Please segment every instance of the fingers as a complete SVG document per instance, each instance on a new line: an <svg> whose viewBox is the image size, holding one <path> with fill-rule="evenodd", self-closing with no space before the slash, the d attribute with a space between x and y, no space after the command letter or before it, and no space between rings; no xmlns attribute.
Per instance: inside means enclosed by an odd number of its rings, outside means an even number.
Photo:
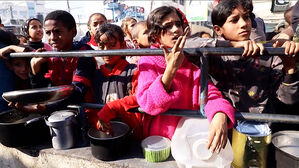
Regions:
<svg viewBox="0 0 299 168"><path fill-rule="evenodd" d="M216 134L214 130L213 130L211 131L210 132L209 139L208 142L207 147L209 150L212 146L212 152L213 150L212 144L215 136L215 134Z"/></svg>
<svg viewBox="0 0 299 168"><path fill-rule="evenodd" d="M285 47L285 55L289 55L290 49L291 49L291 45L289 41L285 42L282 46L284 49Z"/></svg>
<svg viewBox="0 0 299 168"><path fill-rule="evenodd" d="M182 38L181 42L179 46L179 47L182 51L185 44L187 38L188 37L184 35Z"/></svg>
<svg viewBox="0 0 299 168"><path fill-rule="evenodd" d="M177 51L177 49L179 46L182 40L183 36L180 36L177 40L173 48L172 47L172 51L175 51L173 52Z"/></svg>
<svg viewBox="0 0 299 168"><path fill-rule="evenodd" d="M295 48L294 55L298 54L299 52L299 43L295 43L296 47Z"/></svg>
<svg viewBox="0 0 299 168"><path fill-rule="evenodd" d="M299 43L296 43L292 41L288 41L286 42L281 46L285 48L285 54L291 56L296 55L299 51Z"/></svg>
<svg viewBox="0 0 299 168"><path fill-rule="evenodd" d="M259 46L260 55L263 55L264 51L264 44L260 43L257 43L258 48Z"/></svg>
<svg viewBox="0 0 299 168"><path fill-rule="evenodd" d="M244 50L242 54L242 55L244 58L247 54L249 49L249 43L247 42L245 42L244 46L243 44Z"/></svg>
<svg viewBox="0 0 299 168"><path fill-rule="evenodd" d="M47 50L44 48L40 48L35 51L37 52L43 52Z"/></svg>
<svg viewBox="0 0 299 168"><path fill-rule="evenodd" d="M273 42L273 47L275 48L279 47L279 42L277 41L276 40L274 44Z"/></svg>

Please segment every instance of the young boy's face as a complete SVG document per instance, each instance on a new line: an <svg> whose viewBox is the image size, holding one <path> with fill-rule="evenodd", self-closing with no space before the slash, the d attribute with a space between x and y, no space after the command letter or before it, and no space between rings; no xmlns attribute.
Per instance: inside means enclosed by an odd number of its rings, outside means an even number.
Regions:
<svg viewBox="0 0 299 168"><path fill-rule="evenodd" d="M70 30L61 23L61 21L52 20L49 20L45 21L45 27L44 25L45 32L48 42L52 47L54 49L58 51L68 51L72 49L73 43L73 39L75 36L77 32L75 27Z"/></svg>
<svg viewBox="0 0 299 168"><path fill-rule="evenodd" d="M90 30L91 35L95 35L97 31L101 25L107 22L105 18L100 15L95 15L91 17L90 21L90 25L88 26L89 32Z"/></svg>
<svg viewBox="0 0 299 168"><path fill-rule="evenodd" d="M249 38L251 31L251 21L249 12L246 11L245 12L243 7L239 5L236 9L233 10L231 15L226 19L226 21L222 27L221 27L217 25L214 26L214 29L218 36L222 36L223 37L227 40L238 41L249 40Z"/></svg>
<svg viewBox="0 0 299 168"><path fill-rule="evenodd" d="M110 38L104 33L100 38L100 43L98 45L99 50L108 50L119 49L123 49L124 47L125 46L121 44L118 39L111 37ZM122 59L121 56L106 56L102 57L105 63L106 64L112 67L113 67L117 64L120 59Z"/></svg>
<svg viewBox="0 0 299 168"><path fill-rule="evenodd" d="M15 74L16 75L20 78L24 80L28 79L29 77L29 66L25 59L21 58L13 58L13 59L10 64L11 69Z"/></svg>

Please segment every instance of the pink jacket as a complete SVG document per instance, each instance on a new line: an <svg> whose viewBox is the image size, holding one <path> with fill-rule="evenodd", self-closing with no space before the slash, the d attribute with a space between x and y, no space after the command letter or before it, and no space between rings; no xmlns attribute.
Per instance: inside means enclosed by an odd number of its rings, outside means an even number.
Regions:
<svg viewBox="0 0 299 168"><path fill-rule="evenodd" d="M143 136L145 137L153 135L158 135L170 138L172 138L180 117L176 116L172 116L158 115L170 109L188 109L195 110L199 109L200 101L200 69L185 59L178 71L172 84L171 92L167 93L162 85L161 80L163 74L166 67L166 63L163 56L150 56L146 57L142 56L138 62L138 66L140 73L138 81L138 86L136 95L138 103L143 110L150 115L145 115L143 119ZM228 127L230 128L235 124L234 115L234 110L228 101L223 98L220 91L210 82L208 86L207 102L205 108L205 112L208 119L211 123L214 114L220 111L225 113L228 117L230 121L228 121Z"/></svg>

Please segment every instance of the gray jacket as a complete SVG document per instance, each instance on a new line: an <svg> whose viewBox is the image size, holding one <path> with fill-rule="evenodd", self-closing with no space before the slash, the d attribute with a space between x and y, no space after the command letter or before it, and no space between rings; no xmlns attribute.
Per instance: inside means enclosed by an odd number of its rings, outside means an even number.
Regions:
<svg viewBox="0 0 299 168"><path fill-rule="evenodd" d="M265 113L274 113L273 101L276 97L282 102L288 104L292 104L299 101L299 73L297 70L293 75L286 74L283 70L282 60L277 56L262 56L258 59L250 58L245 58L238 56L209 56L209 72L213 81L217 87L223 94L225 98L229 100L236 110L240 112ZM208 39L194 38L186 40L185 48L208 47L229 47L229 42L215 39Z"/></svg>

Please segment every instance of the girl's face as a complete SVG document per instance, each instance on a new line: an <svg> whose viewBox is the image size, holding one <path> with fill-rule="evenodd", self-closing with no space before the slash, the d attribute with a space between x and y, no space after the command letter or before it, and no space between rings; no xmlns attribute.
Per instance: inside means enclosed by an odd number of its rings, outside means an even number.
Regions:
<svg viewBox="0 0 299 168"><path fill-rule="evenodd" d="M37 41L41 41L43 37L43 31L42 26L40 22L36 20L31 20L33 21L30 21L28 29L28 32L30 41L37 42Z"/></svg>
<svg viewBox="0 0 299 168"><path fill-rule="evenodd" d="M22 58L14 58L11 62L11 69L15 74L16 75L20 78L24 80L28 79L29 77L29 67L27 61Z"/></svg>
<svg viewBox="0 0 299 168"><path fill-rule="evenodd" d="M97 31L101 25L107 22L105 18L100 15L95 15L91 17L90 21L90 25L88 26L89 32L90 30L91 35L95 35Z"/></svg>
<svg viewBox="0 0 299 168"><path fill-rule="evenodd" d="M99 50L109 50L118 49L122 49L125 47L119 41L119 40L112 37L109 38L105 33L100 37L100 43L98 45ZM106 65L107 65L113 68L118 62L121 58L122 60L121 56L105 56L103 57L102 57Z"/></svg>
<svg viewBox="0 0 299 168"><path fill-rule="evenodd" d="M158 38L158 42L163 45L171 48L173 47L177 40L182 34L183 36L183 29L181 21L177 13L173 12L169 14L162 20L162 25L161 25L163 29L160 34Z"/></svg>
<svg viewBox="0 0 299 168"><path fill-rule="evenodd" d="M214 26L214 29L218 36L222 36L225 40L240 41L249 40L249 38L251 30L251 21L249 12L243 10L245 9L240 5L235 9L233 10L231 15L226 19L226 21L222 27L221 27L217 25Z"/></svg>

